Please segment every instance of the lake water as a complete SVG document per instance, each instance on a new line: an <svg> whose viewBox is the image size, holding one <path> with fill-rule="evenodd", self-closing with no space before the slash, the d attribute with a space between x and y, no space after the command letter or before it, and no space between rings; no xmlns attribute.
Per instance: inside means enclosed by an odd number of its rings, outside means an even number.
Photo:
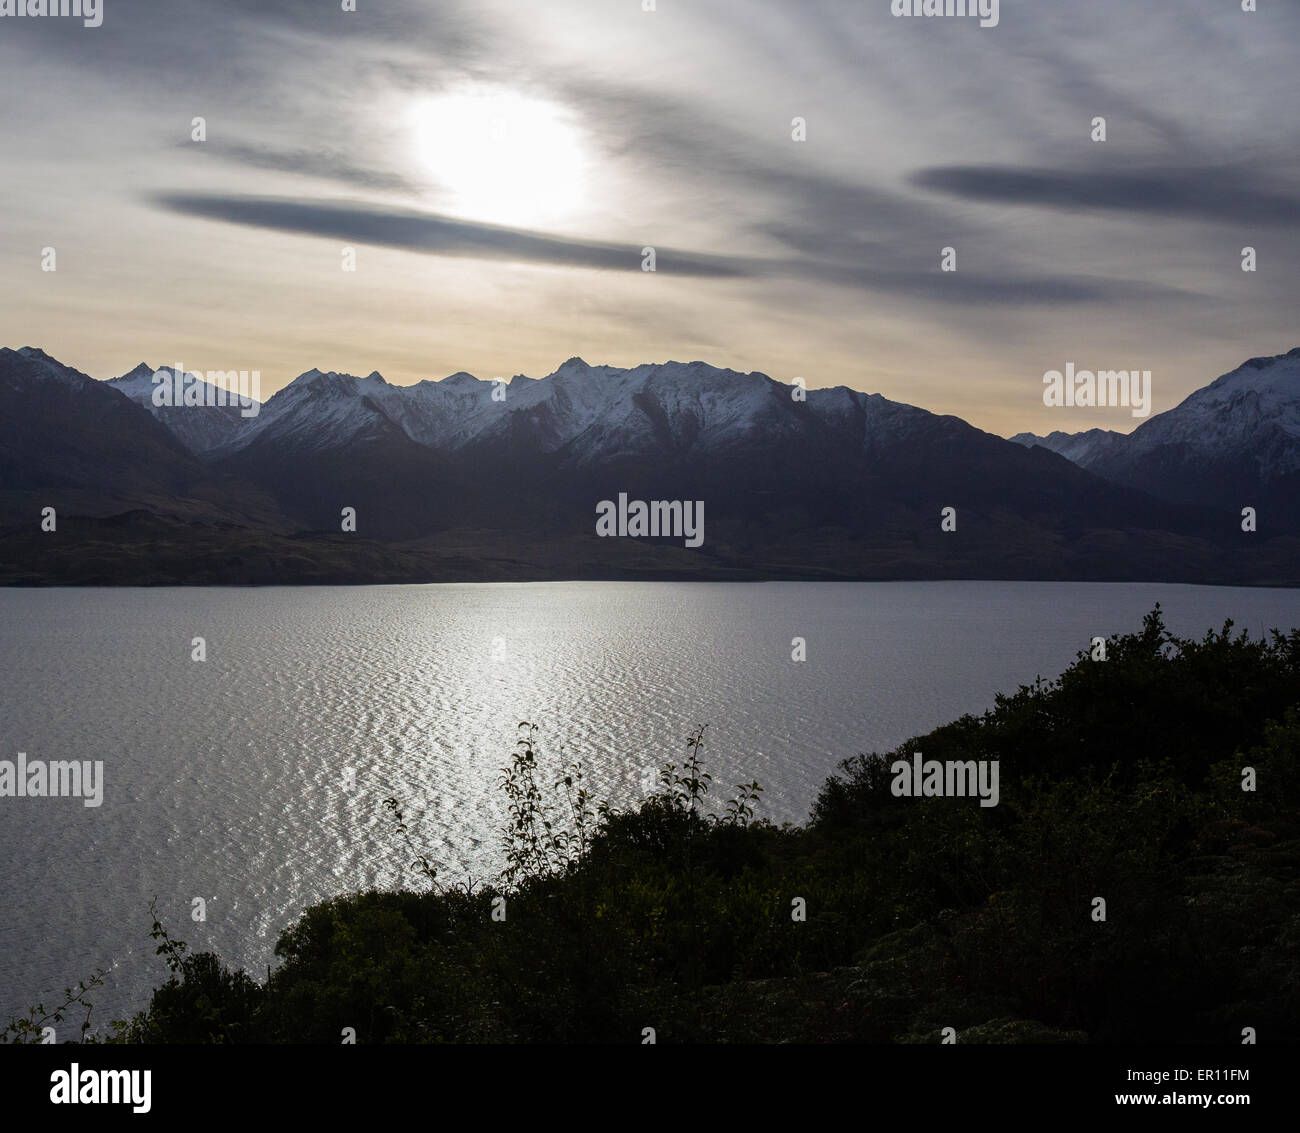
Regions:
<svg viewBox="0 0 1300 1133"><path fill-rule="evenodd" d="M644 772L686 754L685 738L696 724L709 724L705 753L718 792L755 777L764 787L762 815L779 822L805 820L819 786L845 756L881 749L992 703L995 693L1059 673L1094 636L1135 631L1157 600L1174 632L1199 635L1229 617L1252 633L1300 625L1300 591L1124 584L938 582L846 584L549 583L332 588L0 590L0 759L104 761L104 803L93 809L72 798L0 798L0 1020L103 967L110 973L96 1000L95 1028L140 1007L166 972L148 936L154 894L173 935L263 973L277 935L304 906L327 896L366 887L421 886L382 799L403 799L414 839L450 882L497 872L505 801L496 779L512 753L519 720L538 722L545 761L565 750L584 759L594 794L622 807L640 797ZM196 895L207 901L207 921L189 919ZM195 637L205 638L206 662L190 659ZM795 637L806 640L806 661L790 659Z"/></svg>

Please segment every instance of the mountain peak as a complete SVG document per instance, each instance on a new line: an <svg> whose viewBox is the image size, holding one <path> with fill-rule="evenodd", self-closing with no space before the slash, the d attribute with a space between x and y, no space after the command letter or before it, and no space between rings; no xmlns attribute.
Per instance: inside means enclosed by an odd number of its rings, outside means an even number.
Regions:
<svg viewBox="0 0 1300 1133"><path fill-rule="evenodd" d="M1214 399L1225 394L1233 395L1244 388L1286 400L1300 400L1300 347L1283 354L1250 358L1232 371L1221 376L1209 385L1193 393L1186 401L1193 402Z"/></svg>
<svg viewBox="0 0 1300 1133"><path fill-rule="evenodd" d="M583 376L594 373L598 368L592 366L579 356L573 356L558 367L553 376Z"/></svg>
<svg viewBox="0 0 1300 1133"><path fill-rule="evenodd" d="M25 346L12 351L8 348L0 348L0 354L13 354L33 365L32 372L46 378L52 378L66 384L76 387L93 380L83 373L63 364L38 347Z"/></svg>
<svg viewBox="0 0 1300 1133"><path fill-rule="evenodd" d="M363 392L363 384L371 379L362 379L350 374L333 371L323 371L314 367L300 375L278 392L285 393L291 390L302 392L314 398L345 399L358 395ZM375 374L381 385L387 387L387 383L379 375Z"/></svg>
<svg viewBox="0 0 1300 1133"><path fill-rule="evenodd" d="M1261 356L1250 358L1239 367L1234 373L1246 369L1259 370L1268 368L1280 362L1284 359L1295 358L1300 358L1300 346L1284 354L1273 356Z"/></svg>

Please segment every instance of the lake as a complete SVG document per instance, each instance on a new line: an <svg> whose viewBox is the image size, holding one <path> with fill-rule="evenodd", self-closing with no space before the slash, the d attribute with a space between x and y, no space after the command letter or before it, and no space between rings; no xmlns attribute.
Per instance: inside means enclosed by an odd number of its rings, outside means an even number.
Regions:
<svg viewBox="0 0 1300 1133"><path fill-rule="evenodd" d="M820 785L844 757L880 749L992 704L995 694L1060 672L1095 635L1133 632L1158 600L1172 631L1198 635L1229 618L1252 634L1300 625L1300 591L1130 584L937 582L929 583L552 583L323 588L0 590L0 760L103 760L103 805L88 808L77 798L0 798L0 1018L6 1018L104 966L110 974L95 1000L94 1029L139 1007L167 973L148 936L154 895L172 935L263 974L277 935L307 903L365 887L423 886L382 799L401 798L414 841L449 881L489 879L500 867L505 798L497 782L524 719L539 724L544 771L564 752L583 759L594 796L624 807L639 798L648 771L688 753L684 741L696 724L707 724L705 756L720 804L734 784L756 777L765 789L760 815L778 821L804 821ZM194 897L206 901L206 921L190 920ZM803 638L806 661L791 660L794 638ZM192 659L201 637L207 660Z"/></svg>

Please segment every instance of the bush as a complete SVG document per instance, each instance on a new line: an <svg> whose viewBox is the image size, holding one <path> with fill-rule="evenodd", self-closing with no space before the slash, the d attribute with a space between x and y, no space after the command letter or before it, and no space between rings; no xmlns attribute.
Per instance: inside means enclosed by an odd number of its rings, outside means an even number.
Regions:
<svg viewBox="0 0 1300 1133"><path fill-rule="evenodd" d="M1194 642L1167 633L1157 606L1138 633L1110 640L1104 663L1083 652L1058 680L1025 686L981 716L967 716L887 752L848 758L821 790L807 826L777 828L755 816L760 786L749 782L719 811L709 810L702 727L688 737L686 760L664 766L659 790L624 814L592 803L579 761L562 762L545 788L545 759L531 723L500 780L511 808L503 840L506 868L492 887L442 885L435 864L410 847L430 891L352 894L312 906L278 940L279 968L261 985L206 954L191 957L154 922L172 976L118 1037L131 1041L205 1042L280 1041L339 1042L345 1027L361 1042L568 1041L638 1042L648 1026L664 1041L937 1042L947 1026L964 1042L1234 1042L1247 1024L1281 1042L1300 1040L1300 716L1300 639L1295 632L1254 643L1225 627ZM975 799L893 797L889 765L920 750L928 759L999 759L1000 805L983 809ZM412 843L398 800L390 799L400 836ZM1254 768L1255 791L1242 790L1245 767ZM31 1021L6 1033L32 1036Z"/></svg>

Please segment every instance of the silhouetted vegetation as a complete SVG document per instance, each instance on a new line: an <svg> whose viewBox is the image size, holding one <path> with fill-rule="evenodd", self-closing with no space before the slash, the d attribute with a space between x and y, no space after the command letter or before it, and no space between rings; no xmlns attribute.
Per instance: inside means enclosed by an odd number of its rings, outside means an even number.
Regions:
<svg viewBox="0 0 1300 1133"><path fill-rule="evenodd" d="M553 790L541 787L544 761L531 725L502 781L511 801L505 872L494 886L442 886L427 859L415 863L433 890L350 894L312 906L278 941L279 967L260 983L205 954L184 956L154 921L172 975L118 1040L177 1042L285 1041L335 1043L352 1027L358 1042L641 1042L646 1027L661 1041L937 1042L949 1026L962 1042L1240 1042L1244 1026L1270 1042L1300 1040L1300 630L1256 642L1225 627L1193 641L1168 634L1157 605L1138 633L1109 639L1104 662L1083 653L1057 681L1036 683L888 753L854 756L823 786L807 825L779 828L754 817L756 782L711 813L702 728L690 736L686 761L665 767L658 791L626 813L593 806L578 763L557 770ZM1000 760L1000 805L982 808L976 798L895 798L889 764L918 752L934 760ZM1093 919L1096 897L1105 898L1106 919ZM388 801L408 839L397 800Z"/></svg>

